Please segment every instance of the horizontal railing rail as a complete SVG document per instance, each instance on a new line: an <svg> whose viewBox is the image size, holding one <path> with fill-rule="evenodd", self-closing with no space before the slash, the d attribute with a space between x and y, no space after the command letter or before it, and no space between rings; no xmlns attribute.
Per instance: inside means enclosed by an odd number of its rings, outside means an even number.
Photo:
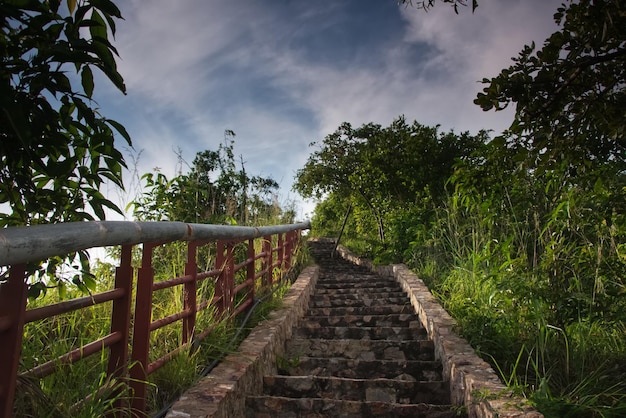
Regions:
<svg viewBox="0 0 626 418"><path fill-rule="evenodd" d="M139 222L117 221L95 221L93 222L76 222L0 229L0 266L41 260L57 255L62 255L91 248L130 244L182 241L203 241L247 239L311 228L309 222L293 224L259 227L198 224L178 222Z"/></svg>
<svg viewBox="0 0 626 418"><path fill-rule="evenodd" d="M197 315L210 307L217 320L232 317L252 307L257 290L270 288L274 283L274 275L277 270L281 278L291 267L292 259L303 230L310 228L310 223L255 227L195 224L176 222L139 222L101 221L6 228L0 231L0 264L7 276L0 286L0 417L12 416L14 398L18 377L43 378L61 368L108 349L107 375L113 378L127 379L132 397L125 405L118 401L117 407L126 408L138 417L146 414L148 377L183 351L210 335L216 324L197 330ZM115 270L114 288L97 293L27 310L28 263L41 263L52 257L61 256L92 248L121 246L119 265ZM19 367L25 324L96 306L111 302L109 333L57 357L20 372ZM154 249L163 245L179 241L186 242L186 260L183 276L156 281L153 266ZM177 322L182 324L179 346L156 359L151 356L150 333ZM155 292L182 285L183 310L154 319L153 298ZM215 260L210 269L203 271L198 267L198 249L214 246ZM213 280L213 293L207 300L198 294L199 286L204 280ZM132 264L133 247L141 245L140 267L135 270ZM243 259L236 263L234 248L247 245Z"/></svg>

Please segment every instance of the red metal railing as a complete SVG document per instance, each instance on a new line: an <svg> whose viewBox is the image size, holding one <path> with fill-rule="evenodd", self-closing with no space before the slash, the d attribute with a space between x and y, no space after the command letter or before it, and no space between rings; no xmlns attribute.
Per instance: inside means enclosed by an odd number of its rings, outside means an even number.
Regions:
<svg viewBox="0 0 626 418"><path fill-rule="evenodd" d="M197 329L196 319L199 312L211 308L218 318L233 317L253 306L256 288L270 288L273 284L275 270L282 274L290 269L293 255L303 229L309 229L308 223L259 228L231 227L173 223L90 222L68 226L64 229L61 225L45 225L27 228L6 228L0 235L0 265L8 267L8 279L0 285L0 417L12 416L14 394L18 376L41 378L53 373L59 368L108 349L107 375L116 378L128 378L132 396L128 408L139 416L145 414L148 376L166 364L191 344L207 337L214 328ZM27 262L42 260L44 256L62 255L68 252L94 247L121 244L120 266L116 267L114 289L84 297L73 299L34 309L27 310L27 283L25 276ZM42 320L111 301L110 332L101 338L18 374L24 325L30 322ZM174 241L188 241L186 262L183 276L156 282L152 263L154 248ZM150 353L151 332L180 321L182 325L181 345L157 359L152 359ZM176 286L183 286L183 310L154 320L152 301L154 293ZM198 249L211 245L215 245L215 262L212 270L199 272L197 259ZM198 286L203 280L213 280L214 292L210 300L198 300ZM131 263L133 246L141 243L141 263L134 283L134 270ZM234 247L246 244L245 259L235 265ZM75 226L81 227L82 233L92 236L84 239L78 237L69 244L65 238L76 231ZM241 270L242 281L236 285L235 277ZM124 228L131 232L123 233Z"/></svg>

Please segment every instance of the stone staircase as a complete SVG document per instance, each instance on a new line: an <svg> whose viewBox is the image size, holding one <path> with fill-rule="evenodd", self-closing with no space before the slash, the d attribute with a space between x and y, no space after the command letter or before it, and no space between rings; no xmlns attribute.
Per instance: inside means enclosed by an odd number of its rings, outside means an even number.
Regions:
<svg viewBox="0 0 626 418"><path fill-rule="evenodd" d="M311 252L321 269L316 289L306 316L300 321L287 345L285 355L277 359L278 374L263 377L263 395L249 396L246 401L246 413L248 418L291 417L406 417L441 418L465 416L462 412L450 405L449 383L443 380L441 363L435 360L433 346L401 287L394 279L377 276L366 268L355 265L338 256L330 257L334 244L327 242L309 242Z"/></svg>

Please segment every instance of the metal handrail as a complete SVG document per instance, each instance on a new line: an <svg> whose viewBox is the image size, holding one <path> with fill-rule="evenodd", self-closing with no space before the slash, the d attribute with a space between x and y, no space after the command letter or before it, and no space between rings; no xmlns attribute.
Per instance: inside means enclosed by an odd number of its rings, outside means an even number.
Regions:
<svg viewBox="0 0 626 418"><path fill-rule="evenodd" d="M54 256L66 254L91 248L119 245L132 245L140 243L203 240L251 239L301 229L310 229L310 221L293 224L259 227L199 224L178 222L142 222L120 221L91 221L4 228L0 230L0 266L38 261Z"/></svg>
<svg viewBox="0 0 626 418"><path fill-rule="evenodd" d="M213 305L219 318L236 315L254 304L256 280L260 279L261 288L272 287L274 268L280 269L280 275L289 270L301 231L310 228L310 222L260 227L250 227L198 224L178 222L147 222L95 221L5 228L0 230L0 264L8 275L7 279L0 283L0 371L0 418L10 416L16 385L24 324L108 301L112 303L110 334L38 366L22 374L39 377L50 374L61 364L70 364L104 350L109 350L107 372L110 376L129 377L132 396L126 405L138 416L145 416L147 376L165 364L185 348L209 335L214 325L204 330L196 329L196 314ZM121 245L121 257L115 275L115 288L86 298L78 298L31 310L26 310L27 274L27 262L43 262L52 256L62 256L91 248ZM165 243L187 241L187 258L184 275L155 283L152 265L153 249ZM150 332L164 325L178 321L182 322L181 346L151 362L149 344ZM152 318L152 294L161 288L184 285L184 306L182 310L162 318ZM196 249L206 245L215 245L216 259L212 271L198 271ZM209 277L214 277L216 293L211 300L197 300L197 284ZM135 280L131 263L132 247L141 243L141 263ZM235 265L233 247L247 241L248 250L245 261ZM243 271L246 277L242 283L235 285L235 273ZM241 292L246 296L239 306L234 306L235 295ZM260 245L255 246L255 238L261 239ZM254 248L262 246L259 252Z"/></svg>

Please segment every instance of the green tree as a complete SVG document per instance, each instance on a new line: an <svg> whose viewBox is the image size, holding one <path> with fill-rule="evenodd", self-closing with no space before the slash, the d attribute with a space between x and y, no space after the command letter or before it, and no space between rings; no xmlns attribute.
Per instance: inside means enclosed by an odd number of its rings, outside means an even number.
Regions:
<svg viewBox="0 0 626 418"><path fill-rule="evenodd" d="M104 73L117 89L125 93L125 86L116 66L115 57L118 53L109 40L109 34L115 35L115 19L122 18L119 9L109 0L67 1L67 8L59 1L27 0L6 0L0 2L0 185L0 203L10 207L10 213L0 213L0 226L94 219L85 207L89 207L98 218L105 218L105 207L121 211L98 190L107 179L121 188L124 158L115 145L115 131L130 144L130 138L122 125L99 114L93 100L95 68Z"/></svg>
<svg viewBox="0 0 626 418"><path fill-rule="evenodd" d="M624 340L620 327L624 324L626 263L622 252L626 241L626 170L624 132L624 110L626 106L626 10L621 0L565 2L554 15L559 28L538 50L534 44L525 47L511 66L492 79L484 79L486 86L475 102L485 110L499 110L515 105L515 118L509 129L459 166L452 180L456 190L452 201L440 215L429 244L453 256L441 287L461 317L460 323L473 343L492 353L502 370L510 370L510 381L545 382L545 387L529 395L547 416L622 416L626 403L623 366ZM461 276L473 286L492 286L488 305L473 306L480 296L458 292L452 284ZM506 347L513 334L520 349L509 354L497 347ZM497 306L499 298L507 294L514 295L506 309ZM526 362L534 367L521 374L514 365ZM507 317L520 326L502 327ZM475 321L469 316L475 307ZM548 339L552 329L559 332ZM491 266L502 266L496 272Z"/></svg>
<svg viewBox="0 0 626 418"><path fill-rule="evenodd" d="M620 253L626 227L626 130L624 120L626 105L626 11L622 1L584 1L564 3L554 15L555 22L562 27L550 36L538 51L533 43L524 48L511 66L492 79L485 79L486 86L475 101L485 110L500 110L510 105L516 105L515 118L509 130L490 145L491 154L479 171L494 165L494 159L508 154L509 165L505 189L517 219L534 219L532 242L527 244L533 255L531 266L546 280L544 292L550 303L559 307L553 319L555 323L567 323L571 318L603 315L608 318L617 313L614 308L621 305L621 299L613 299L625 289L622 278L624 266ZM484 183L493 177L475 173L474 178ZM598 255L596 260L586 255L590 248Z"/></svg>
<svg viewBox="0 0 626 418"><path fill-rule="evenodd" d="M415 122L409 125L403 117L398 117L387 129L370 122L354 130L349 123L342 124L334 133L327 136L319 146L319 150L313 152L303 168L297 172L294 189L305 197L319 197L328 195L341 196L355 205L355 212L365 219L367 215L359 208L364 207L374 220L380 241L385 241L385 217L397 208L417 205L424 210L425 201L436 205L445 195L445 183L452 173L455 162L459 159L468 157L475 148L487 139L486 131L474 136L468 134L440 133L437 127L428 127Z"/></svg>
<svg viewBox="0 0 626 418"><path fill-rule="evenodd" d="M258 176L251 176L247 173L242 156L240 168L237 168L234 151L234 131L227 130L222 144L215 150L206 150L197 153L188 173L182 173L170 180L162 173L148 173L143 176L146 185L144 194L131 205L137 218L143 220L167 220L200 223L219 223L256 224L265 221L270 221L271 214L279 215L281 210L276 211L273 197L279 186L275 179Z"/></svg>

